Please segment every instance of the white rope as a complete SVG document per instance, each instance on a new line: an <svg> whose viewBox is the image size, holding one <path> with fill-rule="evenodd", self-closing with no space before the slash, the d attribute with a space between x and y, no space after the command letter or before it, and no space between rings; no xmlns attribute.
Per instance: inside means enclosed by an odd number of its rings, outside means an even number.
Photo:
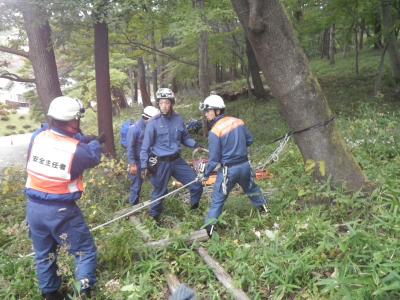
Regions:
<svg viewBox="0 0 400 300"><path fill-rule="evenodd" d="M139 211L151 205L152 204L156 203L165 198L181 190L194 183L198 181L198 179L197 178L192 181L156 199L147 203L142 203L142 205L139 204L140 206L133 209L124 214L104 223L94 227L90 229L90 232L97 230L115 222L119 220L127 217L138 211ZM33 252L27 255L21 257L23 258L30 257L36 254Z"/></svg>

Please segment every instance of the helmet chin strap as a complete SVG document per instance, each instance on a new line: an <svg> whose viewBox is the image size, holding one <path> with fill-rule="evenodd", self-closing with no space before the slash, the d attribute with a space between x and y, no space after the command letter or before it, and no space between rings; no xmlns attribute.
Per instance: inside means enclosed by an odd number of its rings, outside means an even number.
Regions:
<svg viewBox="0 0 400 300"><path fill-rule="evenodd" d="M70 133L73 134L79 133L81 132L80 127L80 118L79 120L78 118L77 123L73 122L68 122L68 125L65 126L64 129L65 130ZM77 126L74 125L77 124Z"/></svg>

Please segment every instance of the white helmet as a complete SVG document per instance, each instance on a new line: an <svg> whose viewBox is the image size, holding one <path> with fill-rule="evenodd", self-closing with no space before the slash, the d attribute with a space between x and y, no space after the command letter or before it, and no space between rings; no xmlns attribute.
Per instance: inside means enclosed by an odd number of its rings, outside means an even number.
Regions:
<svg viewBox="0 0 400 300"><path fill-rule="evenodd" d="M213 94L209 96L202 102L204 103L200 103L199 108L201 111L205 111L209 109L224 109L225 107L224 100L219 95Z"/></svg>
<svg viewBox="0 0 400 300"><path fill-rule="evenodd" d="M175 103L175 98L174 94L171 89L167 88L159 88L156 93L156 99L157 103L158 103L160 99L168 99L173 103Z"/></svg>
<svg viewBox="0 0 400 300"><path fill-rule="evenodd" d="M73 98L66 96L62 96L54 98L50 104L49 109L47 115L52 118L57 120L64 121L68 121L76 119L78 120L84 116L85 109L82 103L79 99Z"/></svg>
<svg viewBox="0 0 400 300"><path fill-rule="evenodd" d="M146 106L143 111L142 116L145 118L149 119L158 115L159 113L160 115L160 110L157 108L153 106Z"/></svg>

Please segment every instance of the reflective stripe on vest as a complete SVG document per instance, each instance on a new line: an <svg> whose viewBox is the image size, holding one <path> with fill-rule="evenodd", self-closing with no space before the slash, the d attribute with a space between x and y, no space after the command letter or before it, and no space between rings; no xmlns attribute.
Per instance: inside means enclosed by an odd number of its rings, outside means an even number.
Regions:
<svg viewBox="0 0 400 300"><path fill-rule="evenodd" d="M218 121L217 122L213 127L211 130L216 136L220 138L221 137L227 134L240 126L244 126L244 122L240 119L232 117L224 117Z"/></svg>
<svg viewBox="0 0 400 300"><path fill-rule="evenodd" d="M83 191L82 175L71 181L71 167L74 155L79 141L71 137L65 136L50 130L46 130L38 134L33 141L27 165L27 169L28 175L26 185L27 188L31 188L42 192L54 194L62 194L71 193L79 191Z"/></svg>

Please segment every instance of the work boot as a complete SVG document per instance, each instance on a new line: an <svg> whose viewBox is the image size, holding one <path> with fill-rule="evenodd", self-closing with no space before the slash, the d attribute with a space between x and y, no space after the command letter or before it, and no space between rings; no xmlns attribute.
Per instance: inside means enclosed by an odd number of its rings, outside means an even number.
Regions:
<svg viewBox="0 0 400 300"><path fill-rule="evenodd" d="M64 296L58 291L54 291L54 292L42 294L43 298L46 300L64 300Z"/></svg>
<svg viewBox="0 0 400 300"><path fill-rule="evenodd" d="M207 225L205 229L206 229L208 235L211 239L211 237L213 233L214 227L216 225L210 224L208 225Z"/></svg>
<svg viewBox="0 0 400 300"><path fill-rule="evenodd" d="M260 206L259 205L258 209L260 213L261 214L265 215L268 214L268 210L266 205L264 204Z"/></svg>
<svg viewBox="0 0 400 300"><path fill-rule="evenodd" d="M82 289L80 292L80 296L82 300L89 299L91 298L91 289L89 288L85 288L87 289Z"/></svg>
<svg viewBox="0 0 400 300"><path fill-rule="evenodd" d="M152 217L153 219L157 225L158 226L162 225L161 224L161 215L157 215L159 216L154 216Z"/></svg>
<svg viewBox="0 0 400 300"><path fill-rule="evenodd" d="M199 202L196 203L191 205L190 209L193 210L197 209L199 206Z"/></svg>

